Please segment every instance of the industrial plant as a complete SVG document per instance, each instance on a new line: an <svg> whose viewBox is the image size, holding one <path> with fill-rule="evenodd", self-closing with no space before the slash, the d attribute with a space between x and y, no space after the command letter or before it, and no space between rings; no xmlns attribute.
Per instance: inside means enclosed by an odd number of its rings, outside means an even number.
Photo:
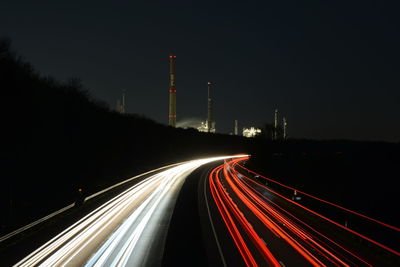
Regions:
<svg viewBox="0 0 400 267"><path fill-rule="evenodd" d="M285 140L288 138L287 129L287 121L286 117L282 117L282 123L280 126L279 122L278 109L274 109L274 120L273 124L267 124L261 129L253 126L249 127L244 127L242 133L243 136L248 137L255 137L262 134L268 139L273 140ZM235 119L235 133L236 135L237 127L237 122Z"/></svg>
<svg viewBox="0 0 400 267"><path fill-rule="evenodd" d="M180 123L177 126L176 92L177 94L176 85L176 68L175 63L176 59L176 55L169 55L169 104L168 125L173 127L194 128L201 132L215 133L216 131L213 109L212 84L211 82L207 82L207 119L194 126L192 126ZM274 109L274 121L271 127L266 127L263 130L254 126L242 128L242 136L252 138L264 133L266 137L272 140L283 140L287 139L287 120L284 116L282 120L282 125L279 126L278 109ZM117 103L117 110L121 113L125 113L125 91L122 98L122 104ZM239 135L239 131L238 120L234 120L234 135Z"/></svg>
<svg viewBox="0 0 400 267"><path fill-rule="evenodd" d="M262 130L258 128L252 127L248 128L243 128L243 129L242 133L244 137L249 137L247 138L256 137L258 134L259 136L262 132Z"/></svg>

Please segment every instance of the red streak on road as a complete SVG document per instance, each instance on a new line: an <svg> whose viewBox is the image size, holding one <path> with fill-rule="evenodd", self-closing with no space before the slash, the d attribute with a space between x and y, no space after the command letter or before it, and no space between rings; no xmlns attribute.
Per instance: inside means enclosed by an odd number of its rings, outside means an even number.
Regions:
<svg viewBox="0 0 400 267"><path fill-rule="evenodd" d="M213 170L213 171L210 175L210 189L215 202L228 229L241 255L247 266L258 266L254 258L242 236L235 221L232 217L234 216L247 235L262 254L266 262L270 266L280 266L279 262L275 258L249 223L233 201L219 179L217 179L220 172L224 165L222 165Z"/></svg>
<svg viewBox="0 0 400 267"><path fill-rule="evenodd" d="M209 175L209 184L213 199L224 222L239 252L247 266L256 266L260 264L272 266L280 266L279 261L267 247L260 235L253 227L244 214L244 210L240 210L239 206L245 209L256 217L258 221L258 226L263 225L266 231L272 232L277 238L287 243L294 251L300 255L310 264L314 266L325 266L326 263L341 266L358 265L353 261L368 265L372 265L361 257L336 241L329 238L284 209L284 208L262 194L255 187L262 188L285 201L296 206L301 209L306 211L355 235L396 255L400 255L398 252L382 244L355 231L345 227L330 219L288 198L242 174L235 169L237 166L251 173L291 190L295 190L299 193L346 211L394 230L398 231L399 229L381 222L369 217L347 209L335 204L318 198L255 173L240 165L239 162L247 160L247 157L231 160L215 168ZM257 262L255 256L257 252L264 258L264 263ZM250 249L246 241L250 240L257 250Z"/></svg>
<svg viewBox="0 0 400 267"><path fill-rule="evenodd" d="M396 231L400 231L400 228L390 225L375 219L362 214L343 207L334 203L327 201L304 192L289 186L283 184L270 178L265 177L248 169L243 166L239 164L235 165L238 166L243 169L258 176L271 182L279 185L286 188L297 192L309 197L327 204L346 211L353 214L368 220L372 221L381 225L388 228L392 229Z"/></svg>

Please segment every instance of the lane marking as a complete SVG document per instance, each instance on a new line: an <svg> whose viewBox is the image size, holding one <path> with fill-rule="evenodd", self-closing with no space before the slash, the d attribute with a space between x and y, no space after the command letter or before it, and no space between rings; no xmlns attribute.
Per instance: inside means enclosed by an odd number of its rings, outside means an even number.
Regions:
<svg viewBox="0 0 400 267"><path fill-rule="evenodd" d="M207 191L207 187L206 187L208 179L208 175L207 175L205 180L204 178L204 195L207 208L209 218L212 229L216 242L220 256L224 266L226 267L227 265L224 257L222 251L214 226L208 202Z"/></svg>

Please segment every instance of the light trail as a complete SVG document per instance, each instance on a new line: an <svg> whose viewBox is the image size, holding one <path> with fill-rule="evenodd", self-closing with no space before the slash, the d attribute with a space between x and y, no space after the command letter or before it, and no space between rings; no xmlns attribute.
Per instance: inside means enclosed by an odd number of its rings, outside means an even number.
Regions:
<svg viewBox="0 0 400 267"><path fill-rule="evenodd" d="M397 251L385 245L354 230L344 226L337 222L298 203L298 202L294 201L263 185L254 181L252 181L257 184L257 186L261 187L279 197L297 206L306 211L311 213L328 222L367 241L397 256L400 256L400 252ZM379 222L380 225L384 226L393 230L398 231L396 227L386 224L374 219L358 213L352 212L352 213L370 221ZM300 191L296 191L301 193L313 198L322 202L331 204L331 205L343 210L351 211L347 209L333 203L322 200ZM237 166L244 168L235 161L233 169ZM291 188L287 186L280 183L279 183L282 187ZM244 176L245 178L249 179L248 177ZM248 170L253 173L255 172Z"/></svg>
<svg viewBox="0 0 400 267"><path fill-rule="evenodd" d="M238 164L234 166L238 166L244 170L248 172L258 176L268 181L276 184L285 188L292 190L319 201L350 213L368 220L373 222L390 229L394 230L398 232L400 231L400 228L393 226L375 219L355 211L346 208L334 203L325 200L312 195L302 191L289 186L283 184L275 180L266 177L251 170L250 170L239 164Z"/></svg>
<svg viewBox="0 0 400 267"><path fill-rule="evenodd" d="M74 207L76 203L71 203L65 207L58 210L35 221L31 223L13 231L1 237L0 238L0 243L7 240L8 239L29 229L50 219ZM91 195L85 198L84 201L85 202L102 194L122 185L149 174L181 164L183 163L176 163L178 164L173 164L161 167L157 169L152 170L130 178L109 187Z"/></svg>
<svg viewBox="0 0 400 267"><path fill-rule="evenodd" d="M256 261L249 248L243 236L239 231L239 227L243 228L247 235L256 246L261 253L267 264L271 266L280 266L280 264L272 254L267 247L240 210L230 197L218 177L222 167L220 166L210 174L210 189L215 202L222 217L244 261L247 266L255 266L257 265ZM237 224L235 221L236 218Z"/></svg>
<svg viewBox="0 0 400 267"><path fill-rule="evenodd" d="M169 221L176 197L186 177L197 168L208 163L229 158L243 157L243 155L208 158L186 162L153 175L133 186L102 205L49 241L16 264L16 266L83 266L112 266L141 265L146 260L145 256L153 242L163 242L169 225L159 226L159 222L165 220ZM152 255L160 261L162 254L159 250L157 255Z"/></svg>
<svg viewBox="0 0 400 267"><path fill-rule="evenodd" d="M337 266L372 265L365 257L349 249L348 245L340 243L332 233L328 234L322 233L293 214L285 209L285 206L294 204L296 208L308 212L312 215L316 215L328 224L332 223L336 226L346 230L348 234L357 236L398 256L398 252L391 249L375 241L341 225L307 208L292 200L285 197L237 171L235 166L240 166L239 162L248 158L233 159L217 167L210 173L209 180L210 189L215 203L226 227L230 234L244 262L248 266L263 265L276 266L282 261L286 262L288 255L294 252L301 256L309 264L315 266L333 265ZM288 249L286 255L274 249L274 246L281 247L284 241L292 250ZM280 198L279 204L271 198L264 195L261 191L270 192ZM261 259L256 255L260 255L264 258L264 262L255 259ZM373 218L359 216L365 219L375 221ZM249 246L252 242L257 250ZM265 244L259 240L265 240ZM342 206L337 208L344 209ZM306 214L301 216L310 216Z"/></svg>
<svg viewBox="0 0 400 267"><path fill-rule="evenodd" d="M329 242L341 249L347 252L352 256L356 258L367 265L369 265L369 264L359 257L350 251L345 249L345 248L333 240L324 235L301 220L280 206L269 199L261 193L258 191L253 189L256 194L257 194L266 201L271 204L282 212L287 215L293 220L299 223L315 234L310 240L316 240L319 242L323 242L321 238L328 241ZM253 183L258 186L259 186L259 184L249 178L245 177L248 182ZM251 184L244 182L251 188L252 188ZM342 257L346 257L342 254L341 253ZM352 264L350 265L354 265L356 264Z"/></svg>

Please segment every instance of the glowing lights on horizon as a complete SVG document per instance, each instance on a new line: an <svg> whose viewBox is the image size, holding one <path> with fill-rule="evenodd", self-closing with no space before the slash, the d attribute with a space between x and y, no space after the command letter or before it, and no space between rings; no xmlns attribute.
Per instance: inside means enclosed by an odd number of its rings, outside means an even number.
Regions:
<svg viewBox="0 0 400 267"><path fill-rule="evenodd" d="M242 133L244 137L253 138L251 137L256 137L256 136L261 134L261 129L253 127L249 127L251 128L243 128L243 132Z"/></svg>

